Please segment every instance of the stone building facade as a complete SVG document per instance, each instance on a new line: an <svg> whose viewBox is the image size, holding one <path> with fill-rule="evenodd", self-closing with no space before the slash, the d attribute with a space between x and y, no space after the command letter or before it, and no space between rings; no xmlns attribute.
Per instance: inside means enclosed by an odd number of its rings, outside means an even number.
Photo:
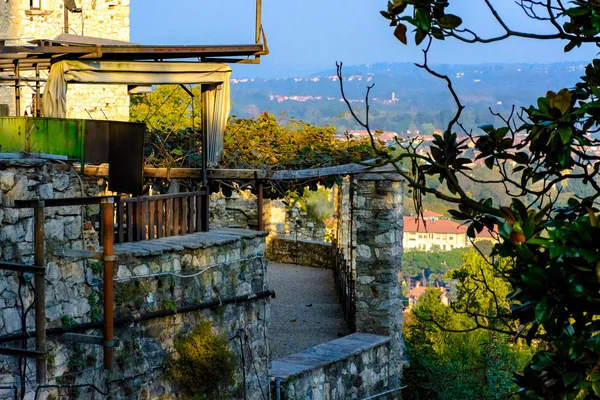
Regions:
<svg viewBox="0 0 600 400"><path fill-rule="evenodd" d="M0 38L19 38L52 39L65 32L63 0L8 0L0 2ZM129 0L76 0L77 6L82 9L82 13L69 13L68 33L122 41L130 41ZM127 87L122 85L69 85L67 97L67 118L124 120L129 121L129 97ZM9 115L15 115L15 88L7 82L0 86L0 104L9 104ZM34 90L25 84L21 89L21 115L31 115L34 108ZM41 72L41 78L47 78L48 70ZM35 76L30 72L23 71L22 76Z"/></svg>

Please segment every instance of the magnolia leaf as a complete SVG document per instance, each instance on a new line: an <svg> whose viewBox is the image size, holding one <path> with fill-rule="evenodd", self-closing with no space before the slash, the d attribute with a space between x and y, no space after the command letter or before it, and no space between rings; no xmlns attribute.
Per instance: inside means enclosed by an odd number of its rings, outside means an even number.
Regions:
<svg viewBox="0 0 600 400"><path fill-rule="evenodd" d="M564 51L565 53L569 52L575 48L580 43L576 42L578 41L572 40L564 47Z"/></svg>
<svg viewBox="0 0 600 400"><path fill-rule="evenodd" d="M538 303L535 309L535 319L537 323L541 325L545 322L551 317L553 310L553 308L548 305L546 301L543 300L542 302Z"/></svg>
<svg viewBox="0 0 600 400"><path fill-rule="evenodd" d="M587 212L590 219L590 225L593 227L597 227L598 225L596 216L592 208L588 207L586 207Z"/></svg>
<svg viewBox="0 0 600 400"><path fill-rule="evenodd" d="M550 101L550 107L558 109L562 115L566 114L571 106L572 98L571 92L567 89L562 89L556 94L552 92L548 92L547 96Z"/></svg>
<svg viewBox="0 0 600 400"><path fill-rule="evenodd" d="M451 29L455 29L459 27L462 23L462 19L459 17L455 15L451 14L447 14L443 16L438 20L439 25L443 28Z"/></svg>
<svg viewBox="0 0 600 400"><path fill-rule="evenodd" d="M402 43L407 46L407 37L406 35L407 31L407 27L403 24L398 24L394 32L395 37Z"/></svg>
<svg viewBox="0 0 600 400"><path fill-rule="evenodd" d="M547 96L545 99L544 97L538 98L538 102L537 103L539 111L542 115L549 116L550 116L549 112L550 104L549 99L547 98L550 93L555 94L552 92L548 92Z"/></svg>
<svg viewBox="0 0 600 400"><path fill-rule="evenodd" d="M527 239L524 233L515 231L512 231L510 235L510 238L511 242L515 245L519 245L526 242L528 240Z"/></svg>
<svg viewBox="0 0 600 400"><path fill-rule="evenodd" d="M500 207L500 212L502 216L506 221L508 225L512 227L515 223L517 220L517 218L513 211L508 207Z"/></svg>
<svg viewBox="0 0 600 400"><path fill-rule="evenodd" d="M417 29L416 33L415 38L416 45L420 45L422 43L426 36L426 31L425 31L421 29Z"/></svg>
<svg viewBox="0 0 600 400"><path fill-rule="evenodd" d="M592 388L595 394L600 397L600 382L598 381L596 381L592 383Z"/></svg>

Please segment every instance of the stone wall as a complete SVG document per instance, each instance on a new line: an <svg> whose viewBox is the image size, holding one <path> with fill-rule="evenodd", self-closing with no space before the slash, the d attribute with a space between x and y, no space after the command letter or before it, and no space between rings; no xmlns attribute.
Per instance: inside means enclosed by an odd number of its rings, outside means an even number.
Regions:
<svg viewBox="0 0 600 400"><path fill-rule="evenodd" d="M360 399L399 388L391 383L396 380L391 375L395 370L390 364L390 338L366 334L353 334L306 350L302 352L273 362L271 373L272 380L278 380L273 386L273 391L276 391L275 386L279 385L281 389L281 398L285 400L298 399L312 399L335 400Z"/></svg>
<svg viewBox="0 0 600 400"><path fill-rule="evenodd" d="M78 197L85 195L97 195L99 190L93 181L89 182L80 181L76 171L69 165L36 159L0 160L0 259L6 261L13 261L21 263L33 263L33 210L10 208L15 200L45 198ZM59 245L76 246L83 247L82 235L93 241L93 231L83 229L83 219L89 219L94 212L98 212L98 208L63 207L46 210L46 217L45 228L48 246L53 247Z"/></svg>
<svg viewBox="0 0 600 400"><path fill-rule="evenodd" d="M108 372L102 369L102 346L65 343L61 336L48 336L48 382L54 385L84 385L93 383L102 390L109 390L112 398L172 398L177 390L166 376L164 367L173 354L174 339L204 320L211 322L216 332L227 336L238 362L237 385L231 398L243 398L244 388L248 399L262 399L262 392L268 390L268 346L266 332L269 315L268 284L266 276L265 233L231 229L136 243L115 245L115 251L119 258L115 266L115 336L123 342L115 351L115 367ZM45 225L46 241L46 312L47 328L65 328L81 334L101 335L102 301L101 264L92 260L71 259L54 256L56 247L96 249L98 239L89 223L82 224L97 208L83 211L78 207L48 208ZM0 161L0 260L31 264L33 251L32 211L11 209L12 200L23 199L81 196L79 180L69 166L41 160ZM0 283L0 344L20 348L21 341L6 341L7 334L19 334L22 330L21 318L25 312L26 330L34 330L34 310L27 311L34 301L29 283L15 273L4 272ZM17 357L0 357L0 384L10 386L20 380ZM39 399L44 399L51 393L59 397L77 395L81 398L99 398L89 386L78 389L41 389ZM25 392L31 399L37 387L34 376L35 362L29 361L27 365ZM86 195L92 194L94 182L84 182ZM95 324L92 329L76 331L81 323ZM12 391L0 392L0 399L13 397ZM34 349L34 340L26 340L29 349Z"/></svg>
<svg viewBox="0 0 600 400"><path fill-rule="evenodd" d="M264 199L264 209L263 215L265 227L265 231L269 232L270 237L281 237L304 240L324 241L326 235L325 226L310 220L305 211L301 210L298 204L290 208L286 206L282 200ZM222 192L211 194L210 206L211 226L220 227L237 227L255 229L257 224L257 197L249 190L233 191L230 197L226 197Z"/></svg>
<svg viewBox="0 0 600 400"><path fill-rule="evenodd" d="M361 174L352 178L352 188L354 195L352 206L353 223L356 233L355 273L356 277L356 331L388 336L391 338L390 345L390 368L392 368L390 385L399 386L402 373L403 360L402 317L403 306L400 281L398 277L402 268L402 252L403 218L402 211L403 183L397 174Z"/></svg>
<svg viewBox="0 0 600 400"><path fill-rule="evenodd" d="M29 0L12 0L0 3L0 36L9 37L32 37L38 39L53 39L64 31L63 0L41 0L41 10L30 10ZM84 11L80 14L69 13L69 33L123 41L130 41L129 0L78 0L77 4ZM67 118L95 119L129 120L129 99L127 87L122 85L79 85L71 84L67 94ZM34 91L24 85L21 89L21 115L32 115ZM0 103L10 104L10 115L15 115L14 87L0 87ZM22 76L36 76L32 73L23 71ZM41 78L47 78L47 71L42 71Z"/></svg>
<svg viewBox="0 0 600 400"><path fill-rule="evenodd" d="M270 261L320 268L330 269L332 266L332 247L331 243L302 240L295 240L277 237L272 237L267 248L267 256Z"/></svg>
<svg viewBox="0 0 600 400"><path fill-rule="evenodd" d="M250 190L232 191L231 196L227 197L221 192L211 194L210 199L210 227L224 228L233 227L233 228L256 229L258 209L257 202L257 198Z"/></svg>

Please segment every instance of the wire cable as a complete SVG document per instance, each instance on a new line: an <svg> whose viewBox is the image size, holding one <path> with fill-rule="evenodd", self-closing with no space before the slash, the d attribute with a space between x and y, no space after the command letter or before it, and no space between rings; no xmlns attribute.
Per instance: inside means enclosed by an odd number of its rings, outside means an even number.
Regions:
<svg viewBox="0 0 600 400"><path fill-rule="evenodd" d="M136 279L156 277L165 276L172 276L182 278L193 278L198 276L216 267L234 264L246 261L250 261L256 259L261 259L266 256L263 254L256 254L249 257L218 263L212 264L206 267L198 272L187 275L177 273L168 271L155 273L135 275L126 277L118 278L114 278L114 282L119 282L130 281Z"/></svg>

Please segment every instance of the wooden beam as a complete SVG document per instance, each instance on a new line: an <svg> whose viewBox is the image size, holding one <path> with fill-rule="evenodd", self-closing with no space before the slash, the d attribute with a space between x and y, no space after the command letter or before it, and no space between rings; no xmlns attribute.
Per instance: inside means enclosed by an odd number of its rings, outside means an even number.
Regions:
<svg viewBox="0 0 600 400"><path fill-rule="evenodd" d="M371 167L359 164L347 164L338 166L299 170L277 171L268 171L252 169L208 169L207 174L209 180L221 179L226 180L230 179L241 180L299 180L315 178L338 175L346 175L364 173L378 173L395 172L395 169L390 165L378 168ZM144 176L148 178L194 179L202 179L202 168L164 168L144 167ZM100 166L85 166L84 175L103 177L108 176L108 166L102 165Z"/></svg>
<svg viewBox="0 0 600 400"><path fill-rule="evenodd" d="M168 178L175 179L202 179L202 168L171 168L170 171L166 168L144 167L144 177L151 178ZM272 173L267 173L263 171L251 169L210 169L207 171L208 179L227 179L254 180L258 178L263 179L269 179ZM86 165L84 169L84 174L89 176L108 177L108 166L103 164L99 166Z"/></svg>
<svg viewBox="0 0 600 400"><path fill-rule="evenodd" d="M337 166L300 170L276 171L271 178L273 180L299 180L322 177L340 175L347 175L365 173L376 173L397 172L392 165L376 168L360 164L345 164Z"/></svg>

